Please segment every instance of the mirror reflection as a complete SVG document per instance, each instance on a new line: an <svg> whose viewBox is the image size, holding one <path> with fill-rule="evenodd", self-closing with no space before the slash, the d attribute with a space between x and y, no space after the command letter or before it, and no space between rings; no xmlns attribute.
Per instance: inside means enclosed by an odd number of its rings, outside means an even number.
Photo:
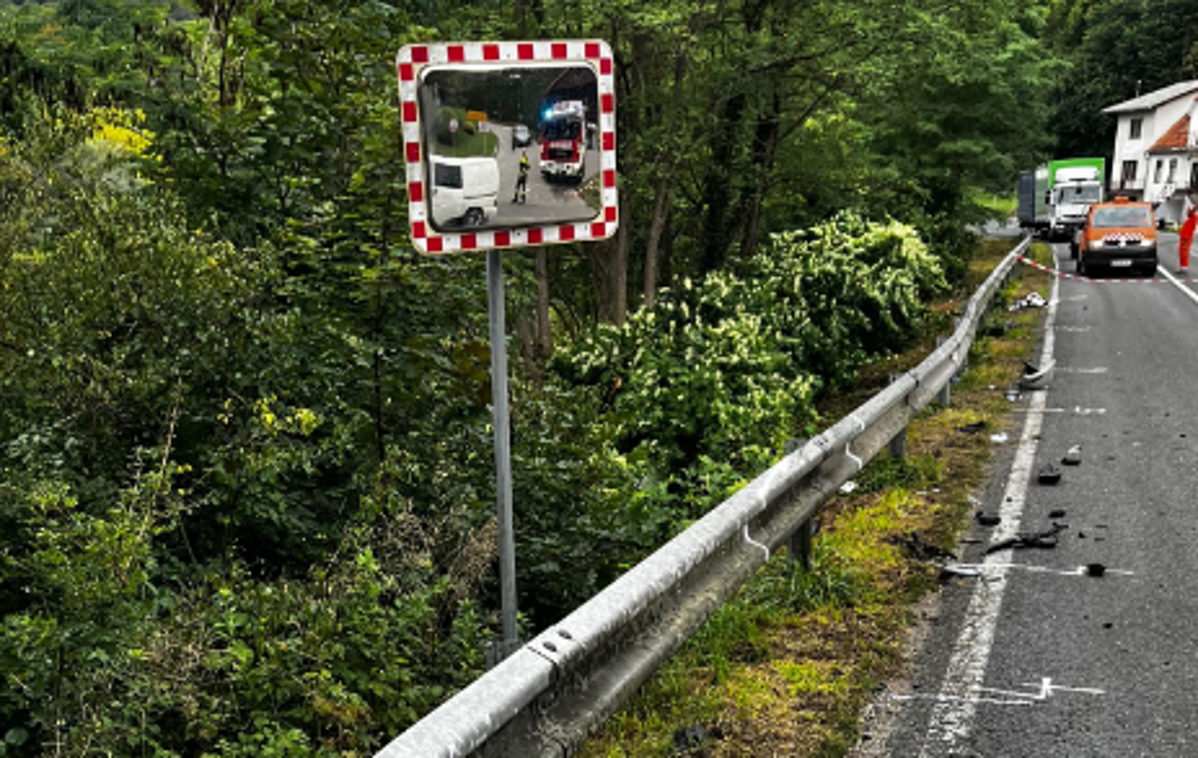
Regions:
<svg viewBox="0 0 1198 758"><path fill-rule="evenodd" d="M541 66L430 68L423 72L418 95L424 134L429 216L433 228L445 232L466 228L497 229L594 220L602 210L598 116L598 80L590 66L550 64Z"/></svg>

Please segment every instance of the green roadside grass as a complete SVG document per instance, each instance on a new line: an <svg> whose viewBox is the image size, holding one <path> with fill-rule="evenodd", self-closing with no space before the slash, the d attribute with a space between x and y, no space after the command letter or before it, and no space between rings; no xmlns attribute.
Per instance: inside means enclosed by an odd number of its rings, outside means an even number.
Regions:
<svg viewBox="0 0 1198 758"><path fill-rule="evenodd" d="M845 755L857 741L861 713L880 684L904 671L903 642L916 602L939 587L937 568L909 557L893 539L917 531L925 543L951 548L970 520L970 494L985 484L994 450L989 437L1014 423L1004 392L1019 376L1024 358L1031 357L1042 310L1008 311L1005 305L1034 290L1046 296L1050 282L1046 273L1025 266L1005 291L970 352L969 369L953 387L950 406L930 405L908 428L907 458L898 459L881 452L856 478L857 487L850 495L836 495L821 512L810 572L793 565L784 553L773 557L749 583L697 633L581 751L583 758L647 758L686 755L716 757L773 755L828 758ZM933 305L932 329L915 349L864 369L857 388L830 400L820 410L827 424L835 421L884 386L890 374L917 365L935 345L935 335L951 329L952 315L1015 243L1011 240L984 240L970 268L967 280L958 295ZM986 424L986 434L963 435L956 428L981 421ZM1051 262L1045 248L1035 247L1032 255L1041 262Z"/></svg>
<svg viewBox="0 0 1198 758"><path fill-rule="evenodd" d="M1017 208L1017 198L1014 194L1008 195L997 195L978 191L969 198L974 204L991 212L1000 218L1006 218L1014 215Z"/></svg>

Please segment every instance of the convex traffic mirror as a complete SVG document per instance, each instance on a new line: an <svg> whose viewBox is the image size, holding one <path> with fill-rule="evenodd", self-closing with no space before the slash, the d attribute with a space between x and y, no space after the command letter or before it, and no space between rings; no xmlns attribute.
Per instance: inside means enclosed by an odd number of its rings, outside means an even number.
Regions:
<svg viewBox="0 0 1198 758"><path fill-rule="evenodd" d="M615 118L609 46L601 42L571 41L567 42L481 43L411 46L401 49L398 62L413 245L429 253L603 239L614 233L618 221L615 180Z"/></svg>

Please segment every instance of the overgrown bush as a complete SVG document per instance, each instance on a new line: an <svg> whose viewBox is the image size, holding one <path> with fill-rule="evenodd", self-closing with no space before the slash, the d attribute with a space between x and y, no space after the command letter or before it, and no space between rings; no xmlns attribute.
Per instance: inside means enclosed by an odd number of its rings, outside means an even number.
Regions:
<svg viewBox="0 0 1198 758"><path fill-rule="evenodd" d="M604 327L560 353L552 364L556 375L570 385L589 388L612 428L613 442L641 472L639 486L627 509L634 522L644 519L654 523L652 543L686 520L700 515L774 460L788 438L808 433L815 418L813 401L819 388L845 382L864 361L904 347L912 337L931 295L946 287L940 266L911 228L897 223L871 223L849 213L807 231L775 235L764 251L742 265L738 272L719 272L662 293L658 308L637 312L622 328Z"/></svg>

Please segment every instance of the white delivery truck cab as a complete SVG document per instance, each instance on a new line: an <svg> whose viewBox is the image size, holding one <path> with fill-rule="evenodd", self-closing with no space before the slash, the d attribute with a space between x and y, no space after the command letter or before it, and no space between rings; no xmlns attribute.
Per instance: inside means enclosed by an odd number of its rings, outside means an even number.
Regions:
<svg viewBox="0 0 1198 758"><path fill-rule="evenodd" d="M432 175L431 216L434 227L444 228L454 225L478 226L497 213L500 184L499 162L493 157L476 157L456 158L440 156L430 156L430 168Z"/></svg>

